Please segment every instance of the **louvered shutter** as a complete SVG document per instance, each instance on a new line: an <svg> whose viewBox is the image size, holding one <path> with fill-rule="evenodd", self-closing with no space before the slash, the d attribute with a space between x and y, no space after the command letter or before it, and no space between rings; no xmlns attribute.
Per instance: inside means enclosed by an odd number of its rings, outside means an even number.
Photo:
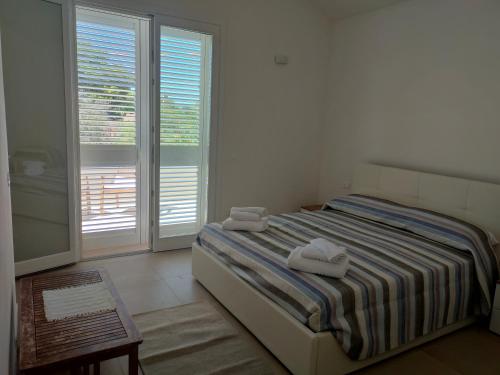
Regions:
<svg viewBox="0 0 500 375"><path fill-rule="evenodd" d="M198 186L198 166L190 166L174 167L160 167L160 225L170 225L196 222L197 218Z"/></svg>
<svg viewBox="0 0 500 375"><path fill-rule="evenodd" d="M201 41L169 35L172 28L162 28L160 44L161 64L160 107L160 118L161 128L160 141L161 145L199 145L200 127L200 95L201 51Z"/></svg>
<svg viewBox="0 0 500 375"><path fill-rule="evenodd" d="M201 175L203 146L201 142L203 133L204 97L206 86L204 72L206 59L207 37L201 34L165 26L162 26L160 36L160 171L160 224L167 236L176 230L168 230L167 226L182 225L185 232L195 232L200 222L202 201L202 180Z"/></svg>
<svg viewBox="0 0 500 375"><path fill-rule="evenodd" d="M82 233L93 233L114 230L134 229L136 225L136 178L135 167L130 168L124 167L104 167L94 168L89 167L81 169L81 187L82 195L81 200L82 222Z"/></svg>
<svg viewBox="0 0 500 375"><path fill-rule="evenodd" d="M136 134L136 49L135 30L123 27L115 27L107 25L82 21L77 21L77 51L78 73L79 113L80 139L81 144L90 144L131 145L135 144Z"/></svg>
<svg viewBox="0 0 500 375"><path fill-rule="evenodd" d="M137 102L138 30L139 20L125 16L82 8L78 8L76 28L80 148L81 158L81 197L82 231L84 240L90 235L103 234L126 230L135 230L138 224L137 153L136 145L137 123Z"/></svg>

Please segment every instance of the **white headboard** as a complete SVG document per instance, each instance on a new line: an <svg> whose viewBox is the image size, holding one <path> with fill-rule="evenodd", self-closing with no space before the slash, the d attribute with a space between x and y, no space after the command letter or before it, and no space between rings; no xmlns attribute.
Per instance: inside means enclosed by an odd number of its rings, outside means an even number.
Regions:
<svg viewBox="0 0 500 375"><path fill-rule="evenodd" d="M362 164L355 171L352 188L352 193L364 194L392 200L396 202L436 211L468 221L490 231L500 238L500 185L415 171L370 164Z"/></svg>

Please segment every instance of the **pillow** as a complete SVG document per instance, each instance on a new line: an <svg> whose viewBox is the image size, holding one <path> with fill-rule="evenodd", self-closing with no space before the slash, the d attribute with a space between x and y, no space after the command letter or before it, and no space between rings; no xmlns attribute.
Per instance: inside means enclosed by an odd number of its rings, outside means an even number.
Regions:
<svg viewBox="0 0 500 375"><path fill-rule="evenodd" d="M325 207L344 212L394 227L400 228L457 249L471 253L474 259L476 274L482 292L481 309L484 314L488 314L491 307L491 302L498 271L495 255L493 249L495 241L494 237L478 227L465 221L436 212L424 209L402 205L388 200L367 196L355 194L336 198L326 203Z"/></svg>
<svg viewBox="0 0 500 375"><path fill-rule="evenodd" d="M443 214L425 209L408 206L385 199L356 194L336 198L326 203L326 207L345 212L412 232L459 249L470 251L471 242L478 243L490 248L499 243L493 234L465 221Z"/></svg>

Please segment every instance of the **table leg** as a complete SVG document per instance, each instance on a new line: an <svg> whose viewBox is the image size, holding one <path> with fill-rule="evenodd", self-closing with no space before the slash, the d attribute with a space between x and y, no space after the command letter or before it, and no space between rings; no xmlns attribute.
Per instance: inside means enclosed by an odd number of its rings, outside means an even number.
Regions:
<svg viewBox="0 0 500 375"><path fill-rule="evenodd" d="M94 362L93 367L93 374L96 375L100 375L100 363L101 362L98 361Z"/></svg>
<svg viewBox="0 0 500 375"><path fill-rule="evenodd" d="M134 345L129 354L129 375L138 375L138 345Z"/></svg>

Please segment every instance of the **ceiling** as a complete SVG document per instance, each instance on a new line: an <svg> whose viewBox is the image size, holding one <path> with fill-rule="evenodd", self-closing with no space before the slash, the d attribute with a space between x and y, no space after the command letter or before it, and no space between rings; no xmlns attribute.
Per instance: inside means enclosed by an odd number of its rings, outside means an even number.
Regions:
<svg viewBox="0 0 500 375"><path fill-rule="evenodd" d="M311 0L320 6L328 15L332 19L339 19L349 17L359 13L361 13L381 8L404 0Z"/></svg>

